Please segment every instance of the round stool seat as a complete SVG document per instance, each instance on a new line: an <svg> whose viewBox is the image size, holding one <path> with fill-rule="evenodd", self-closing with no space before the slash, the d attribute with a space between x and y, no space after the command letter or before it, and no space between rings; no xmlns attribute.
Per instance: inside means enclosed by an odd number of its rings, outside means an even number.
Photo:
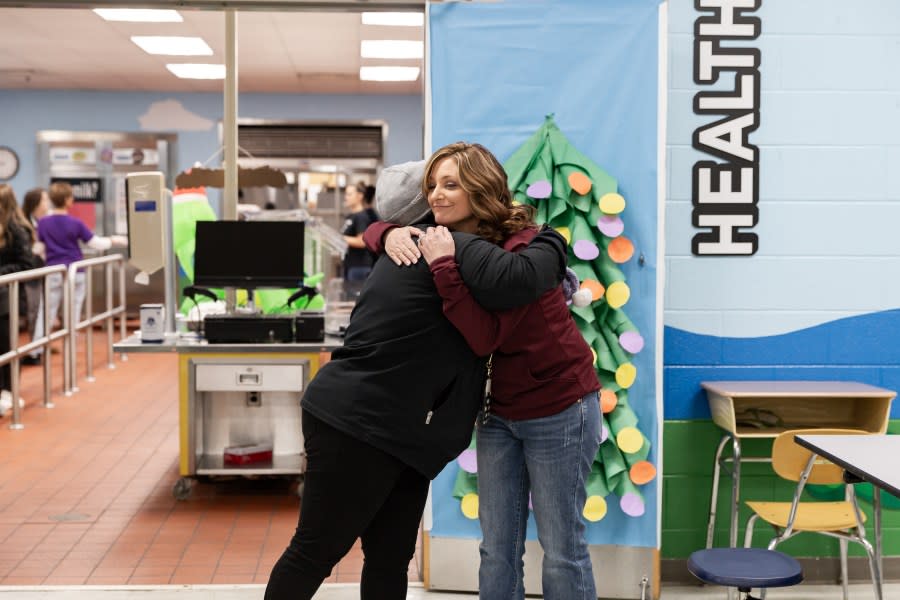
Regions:
<svg viewBox="0 0 900 600"><path fill-rule="evenodd" d="M802 568L798 561L792 557L777 551L759 548L712 548L697 551L691 554L688 561L688 570L697 578L707 583L743 589L793 586L803 580Z"/></svg>

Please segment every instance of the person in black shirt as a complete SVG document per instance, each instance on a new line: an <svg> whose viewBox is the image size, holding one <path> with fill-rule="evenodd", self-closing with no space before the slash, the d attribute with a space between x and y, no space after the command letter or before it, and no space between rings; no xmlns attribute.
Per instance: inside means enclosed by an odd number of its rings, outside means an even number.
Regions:
<svg viewBox="0 0 900 600"><path fill-rule="evenodd" d="M337 563L360 537L365 558L360 579L361 600L401 600L407 598L407 568L413 555L430 480L468 446L485 385L487 358L475 355L462 336L445 317L429 266L422 260L411 266L398 266L385 255L377 260L351 315L344 343L318 371L303 393L301 419L307 462L298 526L288 546L273 568L265 593L265 600L310 600ZM475 298L490 310L504 310L532 302L561 282L565 271L566 241L550 228L538 234L521 253L508 253L492 242L471 234L453 233L460 274ZM419 208L431 214L420 192L424 161L385 168L378 182L379 194L400 198L393 205L404 207L397 214L377 203L388 219L412 218ZM421 202L409 201L418 195Z"/></svg>
<svg viewBox="0 0 900 600"><path fill-rule="evenodd" d="M341 232L348 246L343 265L343 277L346 282L361 282L367 278L372 269L374 258L366 248L362 238L364 232L371 223L378 220L378 216L372 208L366 208L365 199L366 184L362 183L348 185L345 191L344 207L349 213Z"/></svg>

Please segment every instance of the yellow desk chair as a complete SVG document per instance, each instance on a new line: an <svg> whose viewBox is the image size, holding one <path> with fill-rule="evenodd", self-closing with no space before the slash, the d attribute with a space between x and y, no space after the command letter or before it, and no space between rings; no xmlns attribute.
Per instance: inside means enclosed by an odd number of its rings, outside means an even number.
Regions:
<svg viewBox="0 0 900 600"><path fill-rule="evenodd" d="M865 435L864 431L837 429L799 429L786 431L774 439L772 453L772 465L775 472L784 479L797 482L793 500L789 502L774 502L746 501L747 505L753 512L747 523L744 546L750 548L755 521L760 518L772 525L777 533L767 546L771 550L783 541L801 532L814 532L840 539L841 580L844 600L848 600L847 557L847 542L852 541L861 544L866 552L875 591L876 600L882 600L881 579L873 548L865 536L865 516L859 508L852 485L846 485L846 500L833 502L800 501L805 483L830 484L843 483L843 469L794 442L794 435ZM761 590L761 598L765 598L765 590Z"/></svg>

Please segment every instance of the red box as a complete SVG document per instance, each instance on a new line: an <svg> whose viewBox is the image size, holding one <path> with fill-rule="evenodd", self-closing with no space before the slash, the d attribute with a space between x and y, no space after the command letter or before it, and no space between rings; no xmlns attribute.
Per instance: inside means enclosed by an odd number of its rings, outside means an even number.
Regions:
<svg viewBox="0 0 900 600"><path fill-rule="evenodd" d="M273 454L273 446L269 443L262 443L260 444L243 445L227 447L224 450L224 463L230 465L243 465L271 461Z"/></svg>

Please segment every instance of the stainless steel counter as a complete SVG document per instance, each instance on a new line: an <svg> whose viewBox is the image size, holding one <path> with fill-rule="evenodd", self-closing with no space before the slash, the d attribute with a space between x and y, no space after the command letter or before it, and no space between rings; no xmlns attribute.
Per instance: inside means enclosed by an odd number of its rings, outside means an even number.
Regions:
<svg viewBox="0 0 900 600"><path fill-rule="evenodd" d="M114 352L123 353L165 353L169 352L180 353L234 353L238 354L284 352L329 352L342 346L344 340L339 337L326 335L322 342L285 343L261 344L211 344L194 333L184 333L166 337L164 341L159 343L143 343L139 332L113 345Z"/></svg>

